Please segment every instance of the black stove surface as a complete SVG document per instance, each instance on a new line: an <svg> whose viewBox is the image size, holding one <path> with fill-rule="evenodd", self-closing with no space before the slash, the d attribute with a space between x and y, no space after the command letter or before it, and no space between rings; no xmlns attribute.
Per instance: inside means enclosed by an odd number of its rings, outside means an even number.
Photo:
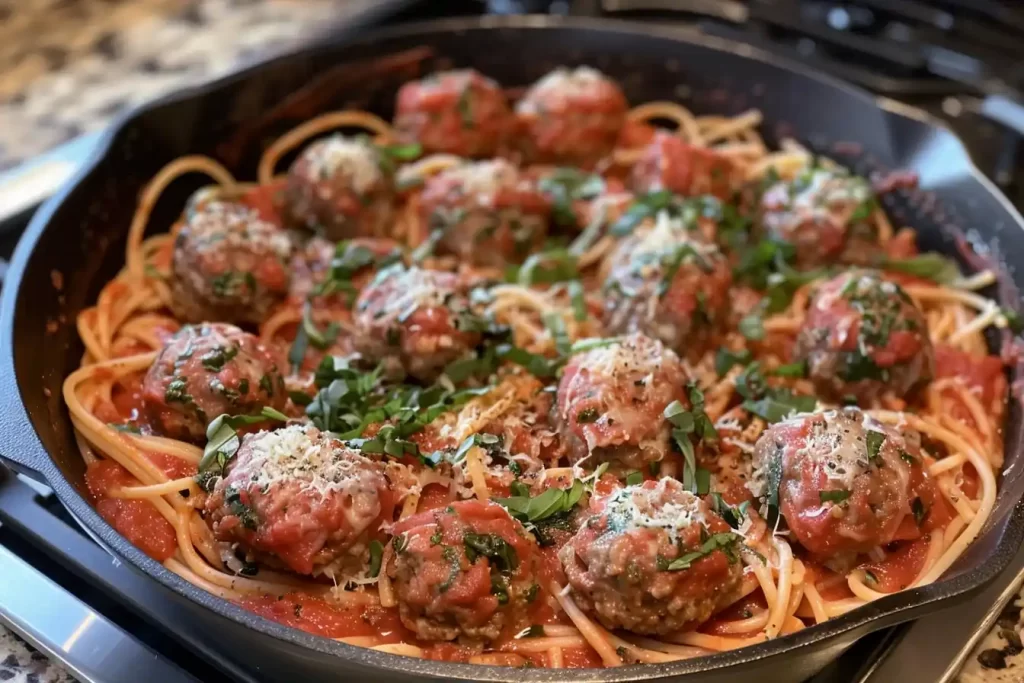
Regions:
<svg viewBox="0 0 1024 683"><path fill-rule="evenodd" d="M962 138L979 168L997 183L1018 207L1024 207L1024 169L1018 133L982 115L989 97L1015 93L1024 72L1017 57L1024 37L1024 5L990 0L849 0L845 2L784 0L492 0L449 0L417 3L390 21L412 21L444 15L538 12L592 16L694 26L710 34L748 43L801 61L855 83L875 93L920 108L941 119ZM0 466L0 547L9 550L158 654L179 665L184 679L259 681L258 672L224 669L211 644L177 640L188 628L181 611L145 577L114 560L81 530L52 494L46 494ZM880 659L898 643L905 629L898 627L867 636L813 679L813 683L865 681ZM26 219L0 228L0 279Z"/></svg>

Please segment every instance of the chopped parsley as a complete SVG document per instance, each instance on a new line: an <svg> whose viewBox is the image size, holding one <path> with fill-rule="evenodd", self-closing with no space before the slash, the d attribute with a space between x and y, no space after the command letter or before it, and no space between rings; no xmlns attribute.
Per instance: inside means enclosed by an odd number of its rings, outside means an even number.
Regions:
<svg viewBox="0 0 1024 683"><path fill-rule="evenodd" d="M379 574L381 569L383 550L383 546L378 540L374 540L369 543L369 550L370 560L368 572L368 576L376 578Z"/></svg>
<svg viewBox="0 0 1024 683"><path fill-rule="evenodd" d="M557 515L571 511L581 499L585 490L583 482L577 478L569 489L548 488L538 496L532 497L528 495L516 495L506 498L495 498L494 501L507 509L512 516L524 523L535 523L545 521Z"/></svg>
<svg viewBox="0 0 1024 683"><path fill-rule="evenodd" d="M882 461L880 451L886 439L886 435L884 433L871 430L868 430L866 436L867 453L869 462L881 467Z"/></svg>

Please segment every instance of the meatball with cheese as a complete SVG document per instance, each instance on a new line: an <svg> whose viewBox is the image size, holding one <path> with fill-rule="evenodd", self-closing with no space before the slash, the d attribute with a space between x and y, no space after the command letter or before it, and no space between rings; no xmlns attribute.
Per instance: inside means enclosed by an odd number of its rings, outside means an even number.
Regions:
<svg viewBox="0 0 1024 683"><path fill-rule="evenodd" d="M872 189L866 180L839 167L830 168L812 167L804 170L791 180L779 180L767 187L761 196L756 219L765 236L794 246L797 264L802 267L818 266L837 262L863 264L877 251L877 231L872 219L874 201Z"/></svg>
<svg viewBox="0 0 1024 683"><path fill-rule="evenodd" d="M514 119L505 94L497 83L475 71L467 69L435 73L417 81L406 83L397 94L394 125L398 136L406 142L418 142L426 153L445 153L465 157L477 158L495 155L507 140L514 127Z"/></svg>
<svg viewBox="0 0 1024 683"><path fill-rule="evenodd" d="M292 302L301 303L314 294L340 298L340 303L347 308L363 286L369 282L378 268L386 267L402 260L403 250L397 241L387 238L357 238L336 243L314 236L297 251L291 262L292 278L289 295Z"/></svg>
<svg viewBox="0 0 1024 683"><path fill-rule="evenodd" d="M468 354L481 339L478 332L463 328L464 316L469 310L468 295L458 276L452 273L395 265L383 270L363 289L355 303L352 320L355 330L351 339L356 351L373 363L384 362L388 376L406 374L423 381L431 381L443 372L446 365Z"/></svg>
<svg viewBox="0 0 1024 683"><path fill-rule="evenodd" d="M705 240L662 212L653 226L642 227L632 236L620 242L609 258L610 267L603 286L604 300L603 322L610 335L640 332L657 339L684 357L700 357L727 321L729 287L732 281L730 265L716 245Z"/></svg>
<svg viewBox="0 0 1024 683"><path fill-rule="evenodd" d="M456 165L428 179L420 198L422 219L432 233L439 235L439 251L457 256L461 261L480 266L504 266L511 262L520 262L542 244L547 233L550 209L549 200L538 189L534 180L522 173L513 164L501 159Z"/></svg>
<svg viewBox="0 0 1024 683"><path fill-rule="evenodd" d="M894 541L919 538L922 524L935 499L936 490L923 465L919 435L884 424L855 408L798 415L769 427L756 442L754 453L754 477L748 487L764 503L776 504L795 540L819 559L841 565L848 564L853 557Z"/></svg>
<svg viewBox="0 0 1024 683"><path fill-rule="evenodd" d="M200 443L205 437L207 424L221 414L242 415L258 414L264 406L282 410L288 398L276 353L253 335L231 325L218 323L183 327L171 338L158 354L143 380L142 396L149 421L159 435Z"/></svg>
<svg viewBox="0 0 1024 683"><path fill-rule="evenodd" d="M900 286L874 271L854 270L842 274L820 285L811 297L794 351L796 357L807 362L809 376L820 392L836 397L849 396L870 401L888 392L904 397L934 377L934 353L924 315Z"/></svg>
<svg viewBox="0 0 1024 683"><path fill-rule="evenodd" d="M459 640L468 645L494 641L502 633L514 633L525 625L526 607L538 597L539 587L534 580L535 545L519 522L513 519L503 507L488 501L470 500L418 514L400 521L393 528L393 559L385 569L392 580L402 623L420 639L431 641Z"/></svg>
<svg viewBox="0 0 1024 683"><path fill-rule="evenodd" d="M390 160L384 158L385 153L368 139L336 134L314 142L304 149L289 169L284 194L284 213L291 226L312 231L334 241L355 237L366 237L384 234L390 229L393 216L394 190Z"/></svg>
<svg viewBox="0 0 1024 683"><path fill-rule="evenodd" d="M589 512L575 535L558 553L576 603L608 629L621 629L644 635L663 635L703 621L738 597L743 571L739 556L743 540L704 502L670 477L625 487L591 500Z"/></svg>
<svg viewBox="0 0 1024 683"><path fill-rule="evenodd" d="M396 500L382 463L374 461L313 426L293 424L273 431L245 435L234 457L227 463L224 475L214 480L205 503L205 513L217 540L238 544L249 560L288 569L302 575L325 575L336 578L356 576L369 565L369 542L384 537L382 525L391 523Z"/></svg>
<svg viewBox="0 0 1024 683"><path fill-rule="evenodd" d="M720 199L727 199L742 186L744 178L740 167L729 158L709 149L690 145L677 135L659 130L646 146L640 159L633 167L631 178L631 187L638 195L665 190L686 197L713 195Z"/></svg>
<svg viewBox="0 0 1024 683"><path fill-rule="evenodd" d="M612 461L633 469L640 469L650 463L660 461L670 450L670 426L663 416L664 409L675 400L688 406L685 388L688 378L680 358L661 342L641 334L631 334L621 339L574 355L566 365L557 389L554 417L573 463L585 461L593 468L605 461Z"/></svg>
<svg viewBox="0 0 1024 683"><path fill-rule="evenodd" d="M620 87L613 81L596 69L583 66L572 69L558 67L533 85L516 105L516 115L519 120L522 150L530 162L562 164L590 168L611 155L628 110L628 103Z"/></svg>
<svg viewBox="0 0 1024 683"><path fill-rule="evenodd" d="M171 307L176 317L191 324L212 320L241 324L246 323L258 324L266 318L273 307L287 295L290 279L288 264L293 252L293 244L287 232L274 224L260 218L257 211L241 203L197 195L186 212L183 224L175 239L172 258Z"/></svg>

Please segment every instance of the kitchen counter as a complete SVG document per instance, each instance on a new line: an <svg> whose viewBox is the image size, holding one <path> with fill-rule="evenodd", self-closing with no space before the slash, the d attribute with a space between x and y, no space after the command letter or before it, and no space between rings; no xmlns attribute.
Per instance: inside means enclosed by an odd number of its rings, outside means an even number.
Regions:
<svg viewBox="0 0 1024 683"><path fill-rule="evenodd" d="M214 77L321 32L352 13L374 6L374 0L0 0L0 172L90 130L98 129L123 110L173 90Z"/></svg>
<svg viewBox="0 0 1024 683"><path fill-rule="evenodd" d="M7 683L72 683L76 680L60 666L52 663L43 655L32 649L19 638L0 625L0 681Z"/></svg>

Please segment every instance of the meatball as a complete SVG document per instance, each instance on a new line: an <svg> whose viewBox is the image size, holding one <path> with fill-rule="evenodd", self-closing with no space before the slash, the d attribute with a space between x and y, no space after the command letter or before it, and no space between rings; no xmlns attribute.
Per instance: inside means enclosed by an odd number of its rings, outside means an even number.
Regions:
<svg viewBox="0 0 1024 683"><path fill-rule="evenodd" d="M534 181L520 173L516 167L504 160L496 159L453 167L434 176L427 181L421 196L422 216L433 234L439 232L439 251L455 255L465 262L481 266L503 266L512 261L521 261L543 243L548 229L550 202L538 189Z"/></svg>
<svg viewBox="0 0 1024 683"><path fill-rule="evenodd" d="M726 157L710 149L692 146L676 135L660 130L647 145L640 160L634 165L631 178L632 189L639 195L665 189L682 196L714 195L720 199L728 199L743 183L742 169Z"/></svg>
<svg viewBox="0 0 1024 683"><path fill-rule="evenodd" d="M516 113L521 130L523 152L528 159L535 162L555 163L590 168L611 154L627 114L628 102L617 84L599 71L586 66L573 69L559 68L546 75L530 88L516 106Z"/></svg>
<svg viewBox="0 0 1024 683"><path fill-rule="evenodd" d="M393 212L394 187L388 164L382 157L383 153L369 140L336 134L317 141L306 147L289 169L284 195L284 213L291 226L316 231L332 241L354 237L380 235L390 229Z"/></svg>
<svg viewBox="0 0 1024 683"><path fill-rule="evenodd" d="M433 74L421 80L407 83L398 91L394 124L399 138L407 142L419 142L427 153L447 153L465 157L487 157L495 155L507 139L514 126L514 119L505 95L497 83L473 70L456 70Z"/></svg>
<svg viewBox="0 0 1024 683"><path fill-rule="evenodd" d="M388 376L406 373L425 382L435 379L449 363L468 354L480 340L479 333L459 328L464 325L463 317L469 310L469 302L463 285L455 274L412 267L407 269L397 265L384 269L361 292L354 307L353 320L355 331L352 341L357 352L373 362L384 362Z"/></svg>
<svg viewBox="0 0 1024 683"><path fill-rule="evenodd" d="M934 500L935 490L923 467L919 436L913 432L902 433L873 419L856 408L799 415L773 425L761 435L754 449L754 477L748 487L764 503L777 495L778 507L794 537L802 546L821 559L847 565L856 555L891 542L920 536L918 525Z"/></svg>
<svg viewBox="0 0 1024 683"><path fill-rule="evenodd" d="M839 262L864 264L877 249L877 232L871 218L875 204L871 188L866 180L837 167L828 169L818 167L806 169L790 181L779 181L767 187L761 196L757 220L763 232L770 237L793 245L797 264L806 267Z"/></svg>
<svg viewBox="0 0 1024 683"><path fill-rule="evenodd" d="M353 576L368 565L370 541L384 537L381 526L392 521L395 500L382 463L370 459L310 425L293 424L276 430L245 435L224 476L215 481L205 503L206 516L217 539L236 544L245 551L249 560L284 567L303 575Z"/></svg>
<svg viewBox="0 0 1024 683"><path fill-rule="evenodd" d="M678 356L659 341L640 334L632 334L621 340L577 354L571 358L565 368L557 389L554 421L557 425L574 464L593 456L592 467L603 461L614 461L633 469L639 469L648 463L659 461L669 452L670 425L662 416L665 408L676 399L688 407L685 389L687 374Z"/></svg>
<svg viewBox="0 0 1024 683"><path fill-rule="evenodd" d="M823 283L812 296L794 350L795 357L807 361L809 375L821 392L838 397L850 396L868 401L889 390L902 398L934 376L934 353L923 314L898 284L884 279L878 272L854 270Z"/></svg>
<svg viewBox="0 0 1024 683"><path fill-rule="evenodd" d="M231 325L216 323L197 326L185 326L172 337L157 356L143 380L142 396L151 425L163 436L196 442L204 440L208 422L221 414L248 415L258 413L265 405L279 410L283 409L287 400L283 376L279 370L275 353L260 342L258 338Z"/></svg>
<svg viewBox="0 0 1024 683"><path fill-rule="evenodd" d="M186 212L184 223L175 240L172 259L171 308L178 318L191 323L216 320L234 323L260 323L287 293L289 285L288 263L293 250L292 242L286 231L271 223L260 219L256 211L240 203L213 200L193 203Z"/></svg>
<svg viewBox="0 0 1024 683"><path fill-rule="evenodd" d="M665 635L702 622L737 598L743 571L739 556L742 539L700 499L672 478L622 488L591 501L590 514L573 538L558 553L576 602L609 629L623 629L645 635Z"/></svg>
<svg viewBox="0 0 1024 683"><path fill-rule="evenodd" d="M488 501L469 500L413 516L397 523L393 529L394 558L386 569L392 579L403 624L421 639L431 641L458 639L477 643L495 640L502 631L513 632L524 624L526 605L536 598L539 586L534 582L534 545L519 522L513 519L503 507Z"/></svg>
<svg viewBox="0 0 1024 683"><path fill-rule="evenodd" d="M636 234L622 241L609 258L610 268L603 286L604 298L603 322L611 335L641 332L659 340L683 356L699 357L707 348L714 336L727 322L731 269L727 260L713 243L705 242L698 234L692 234L662 211L653 227L638 230Z"/></svg>

